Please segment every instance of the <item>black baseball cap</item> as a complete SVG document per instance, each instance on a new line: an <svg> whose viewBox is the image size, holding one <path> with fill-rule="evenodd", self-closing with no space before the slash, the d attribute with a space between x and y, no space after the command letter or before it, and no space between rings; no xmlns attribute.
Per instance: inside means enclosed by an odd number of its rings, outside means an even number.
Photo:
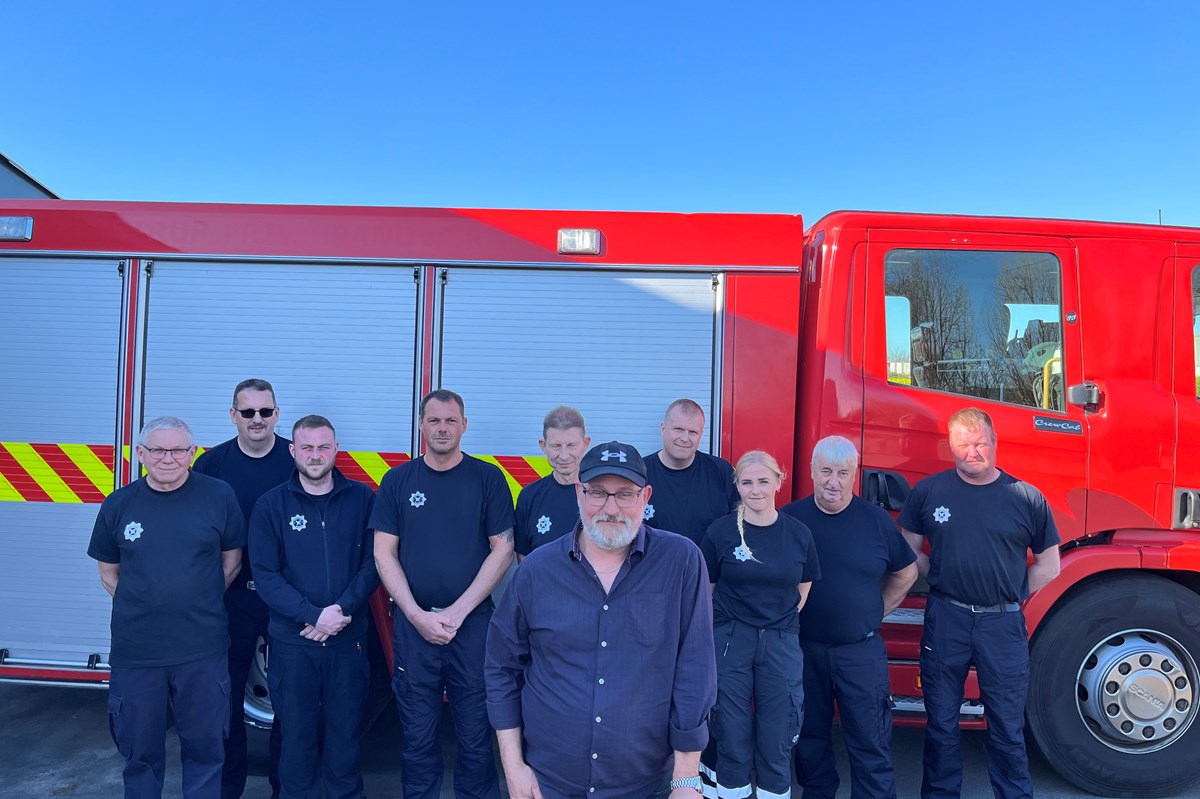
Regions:
<svg viewBox="0 0 1200 799"><path fill-rule="evenodd" d="M640 487L647 486L648 476L643 458L634 446L616 441L611 441L593 447L586 453L581 462L579 479L581 483L586 483L600 476L607 475L614 475L628 480Z"/></svg>

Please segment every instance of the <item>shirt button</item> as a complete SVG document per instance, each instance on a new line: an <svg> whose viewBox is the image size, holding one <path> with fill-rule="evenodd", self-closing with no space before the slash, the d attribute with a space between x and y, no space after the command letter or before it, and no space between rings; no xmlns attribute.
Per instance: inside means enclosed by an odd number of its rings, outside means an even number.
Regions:
<svg viewBox="0 0 1200 799"><path fill-rule="evenodd" d="M605 604L602 606L603 610L607 611L609 608L610 607L606 604Z"/></svg>
<svg viewBox="0 0 1200 799"><path fill-rule="evenodd" d="M603 647L605 647L607 646L607 642L602 640L600 645Z"/></svg>
<svg viewBox="0 0 1200 799"><path fill-rule="evenodd" d="M605 684L605 680L603 678L599 678L598 681L598 683L602 685Z"/></svg>
<svg viewBox="0 0 1200 799"><path fill-rule="evenodd" d="M595 721L598 723L600 723L602 719L600 716L596 716L598 717L595 717Z"/></svg>
<svg viewBox="0 0 1200 799"><path fill-rule="evenodd" d="M591 758L594 760L598 758L598 754L596 753L592 753Z"/></svg>
<svg viewBox="0 0 1200 799"><path fill-rule="evenodd" d="M589 793L593 793L595 792L595 788L593 787L589 787Z"/></svg>

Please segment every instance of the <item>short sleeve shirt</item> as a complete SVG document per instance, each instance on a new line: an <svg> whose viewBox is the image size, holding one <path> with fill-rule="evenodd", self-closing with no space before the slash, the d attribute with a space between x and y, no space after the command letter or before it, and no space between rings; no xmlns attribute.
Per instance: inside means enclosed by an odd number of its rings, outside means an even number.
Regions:
<svg viewBox="0 0 1200 799"><path fill-rule="evenodd" d="M931 591L968 604L989 605L1022 601L1028 596L1027 559L1029 550L1037 555L1061 541L1046 499L1036 488L1004 472L994 481L985 485L968 484L952 469L924 478L913 488L899 516L900 527L929 539L930 549L930 569L928 579Z"/></svg>
<svg viewBox="0 0 1200 799"><path fill-rule="evenodd" d="M572 531L579 520L578 504L574 484L566 485L561 484L550 474L524 487L518 496L515 513L515 547L518 554L527 555L535 548L554 540Z"/></svg>
<svg viewBox="0 0 1200 799"><path fill-rule="evenodd" d="M901 534L895 521L882 509L857 497L852 497L850 503L836 515L823 512L811 496L784 506L781 511L798 519L811 531L820 561L823 578L812 586L806 603L800 614L800 636L805 639L832 644L854 643L868 638L881 625L883 613L882 582L889 573L900 571L915 561L915 555Z"/></svg>
<svg viewBox="0 0 1200 799"><path fill-rule="evenodd" d="M734 511L741 501L734 484L732 466L724 459L698 452L690 466L676 471L664 465L656 452L644 458L652 493L643 515L644 522L655 527L684 535L699 545L708 527L713 521Z"/></svg>
<svg viewBox="0 0 1200 799"><path fill-rule="evenodd" d="M714 624L735 621L757 628L780 630L795 633L799 628L797 609L800 599L798 584L821 579L821 569L811 533L805 525L793 517L780 513L775 522L765 527L744 522L745 547L737 531L736 514L727 515L711 524L701 545L709 571L710 580L715 584L713 599Z"/></svg>
<svg viewBox="0 0 1200 799"><path fill-rule="evenodd" d="M169 492L154 491L143 478L114 492L102 502L87 552L95 560L120 566L111 619L112 642L110 664L120 667L152 667L174 665L219 655L228 650L227 622L223 600L225 585L220 553L242 547L245 542L245 521L233 490L225 482L192 472L181 486Z"/></svg>
<svg viewBox="0 0 1200 799"><path fill-rule="evenodd" d="M440 471L429 468L422 456L392 469L382 479L369 526L378 532L399 537L399 562L417 604L425 609L447 607L457 600L472 582L490 551L489 537L513 528L513 501L506 480L497 466L464 454L462 461L451 469Z"/></svg>

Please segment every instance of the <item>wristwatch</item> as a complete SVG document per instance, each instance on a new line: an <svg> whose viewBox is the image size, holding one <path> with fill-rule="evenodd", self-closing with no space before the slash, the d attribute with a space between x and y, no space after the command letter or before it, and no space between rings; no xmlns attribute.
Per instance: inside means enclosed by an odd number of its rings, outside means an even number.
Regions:
<svg viewBox="0 0 1200 799"><path fill-rule="evenodd" d="M700 775L697 775L692 777L672 779L669 784L670 791L681 788L691 788L698 792L702 791L702 783Z"/></svg>

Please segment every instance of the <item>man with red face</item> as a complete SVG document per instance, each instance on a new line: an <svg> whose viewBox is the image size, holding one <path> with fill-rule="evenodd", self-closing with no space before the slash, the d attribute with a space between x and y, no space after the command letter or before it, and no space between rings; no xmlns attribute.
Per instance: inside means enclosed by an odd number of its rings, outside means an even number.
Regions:
<svg viewBox="0 0 1200 799"><path fill-rule="evenodd" d="M1021 604L1031 593L1047 585L1059 572L1058 533L1046 500L1037 489L996 467L997 437L990 416L977 408L966 408L949 417L948 430L954 468L926 478L913 487L898 520L930 588L921 647L921 674L927 717L922 798L959 797L963 775L958 718L969 668L974 662L988 726L987 751L991 781L997 799L1022 799L1033 796L1024 738L1024 713L1029 680L1028 636ZM929 539L929 556L922 552L924 540ZM1031 552L1035 562L1026 566Z"/></svg>

